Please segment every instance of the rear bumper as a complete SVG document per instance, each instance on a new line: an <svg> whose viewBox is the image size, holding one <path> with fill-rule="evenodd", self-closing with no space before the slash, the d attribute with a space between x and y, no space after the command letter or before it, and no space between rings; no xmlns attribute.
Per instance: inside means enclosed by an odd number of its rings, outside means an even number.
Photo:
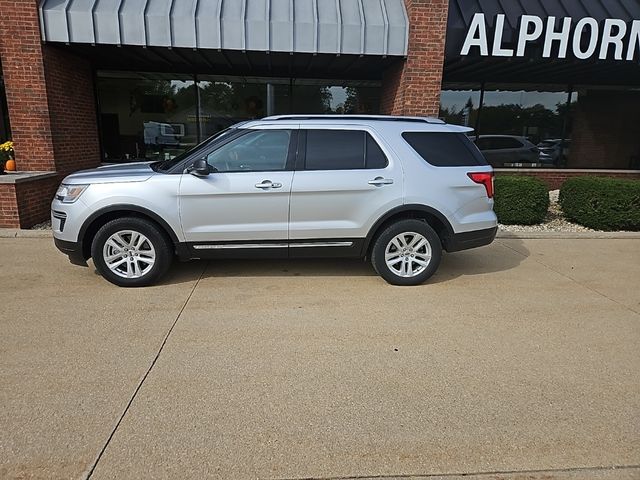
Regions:
<svg viewBox="0 0 640 480"><path fill-rule="evenodd" d="M487 229L479 230L455 234L451 235L444 243L444 247L447 252L454 252L484 246L491 243L496 237L498 226Z"/></svg>
<svg viewBox="0 0 640 480"><path fill-rule="evenodd" d="M54 241L55 245L60 251L68 256L70 262L75 265L87 266L86 258L85 260L82 249L82 244L79 242L73 242L61 240L54 237Z"/></svg>

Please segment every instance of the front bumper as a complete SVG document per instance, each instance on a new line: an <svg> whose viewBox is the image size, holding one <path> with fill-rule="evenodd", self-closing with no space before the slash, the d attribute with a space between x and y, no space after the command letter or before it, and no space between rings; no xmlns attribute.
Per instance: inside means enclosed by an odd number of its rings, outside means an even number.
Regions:
<svg viewBox="0 0 640 480"><path fill-rule="evenodd" d="M81 242L72 242L59 239L54 237L54 241L55 245L60 251L68 256L69 260L72 264L86 267L87 265L86 259L84 258L82 245Z"/></svg>
<svg viewBox="0 0 640 480"><path fill-rule="evenodd" d="M445 240L444 247L447 252L455 252L487 245L493 242L497 233L498 226L496 226L491 228L455 234L453 234Z"/></svg>

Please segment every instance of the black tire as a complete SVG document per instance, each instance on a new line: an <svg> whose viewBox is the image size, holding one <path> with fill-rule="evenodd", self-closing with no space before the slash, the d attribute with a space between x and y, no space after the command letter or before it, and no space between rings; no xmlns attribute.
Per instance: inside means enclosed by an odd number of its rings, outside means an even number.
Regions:
<svg viewBox="0 0 640 480"><path fill-rule="evenodd" d="M107 280L116 285L124 287L137 287L146 286L156 283L167 271L171 264L173 255L170 241L162 230L154 223L144 219L132 217L124 217L109 221L98 230L92 242L91 253L94 264L99 273ZM137 278L126 278L115 273L108 267L103 255L105 244L112 235L123 230L130 230L144 235L155 252L155 262Z"/></svg>
<svg viewBox="0 0 640 480"><path fill-rule="evenodd" d="M374 242L371 253L371 261L374 268L378 274L390 284L404 286L410 286L422 284L435 273L440 263L442 255L442 247L440 239L434 230L424 221L413 219L407 219L405 220L400 220L386 227L377 237ZM425 268L414 276L406 277L402 276L387 265L385 258L385 254L387 247L394 238L399 235L404 233L408 234L412 232L422 235L427 241L431 253L431 257ZM407 263L411 259L407 257Z"/></svg>

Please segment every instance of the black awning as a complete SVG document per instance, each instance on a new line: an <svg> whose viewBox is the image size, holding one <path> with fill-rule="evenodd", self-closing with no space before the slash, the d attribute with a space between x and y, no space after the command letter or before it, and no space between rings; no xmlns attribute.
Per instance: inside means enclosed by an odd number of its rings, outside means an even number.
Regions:
<svg viewBox="0 0 640 480"><path fill-rule="evenodd" d="M640 86L640 0L450 0L444 75L446 81L479 82L547 83Z"/></svg>

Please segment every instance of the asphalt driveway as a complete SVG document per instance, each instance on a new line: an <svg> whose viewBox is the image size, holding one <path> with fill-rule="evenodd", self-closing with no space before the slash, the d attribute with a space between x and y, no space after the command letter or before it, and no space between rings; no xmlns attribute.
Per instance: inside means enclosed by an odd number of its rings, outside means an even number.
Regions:
<svg viewBox="0 0 640 480"><path fill-rule="evenodd" d="M484 478L550 479L557 478L638 479L640 470L640 239L523 240L502 238L489 247L445 256L439 272L428 284L412 288L387 286L364 262L339 260L198 262L176 265L163 285L144 289L120 289L105 282L91 270L72 266L54 248L50 239L0 239L0 478L279 478L458 478L465 473Z"/></svg>

